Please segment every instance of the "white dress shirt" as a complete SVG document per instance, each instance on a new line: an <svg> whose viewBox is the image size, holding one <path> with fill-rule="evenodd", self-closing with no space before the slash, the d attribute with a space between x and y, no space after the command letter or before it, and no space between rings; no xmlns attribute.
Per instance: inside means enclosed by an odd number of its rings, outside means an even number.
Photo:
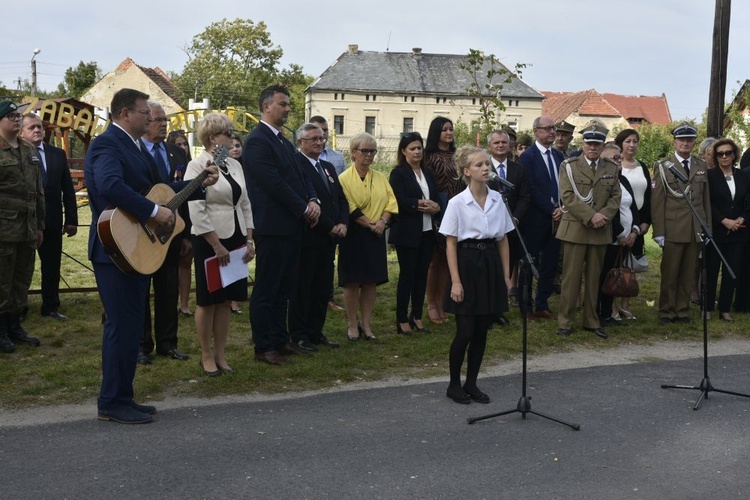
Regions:
<svg viewBox="0 0 750 500"><path fill-rule="evenodd" d="M513 230L513 224L499 193L488 188L488 193L484 209L477 203L468 187L449 201L440 228L440 233L449 236L455 236L459 242L468 239L491 239L500 240L509 232Z"/></svg>

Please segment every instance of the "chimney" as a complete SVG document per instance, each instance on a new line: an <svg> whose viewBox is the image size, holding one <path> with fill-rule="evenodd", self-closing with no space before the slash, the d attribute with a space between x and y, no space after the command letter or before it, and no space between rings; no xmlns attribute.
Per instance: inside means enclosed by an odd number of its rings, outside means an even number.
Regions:
<svg viewBox="0 0 750 500"><path fill-rule="evenodd" d="M420 56L422 53L422 48L416 47L412 49L413 53L413 55L418 56Z"/></svg>
<svg viewBox="0 0 750 500"><path fill-rule="evenodd" d="M349 44L348 46L348 50L349 54L357 54L358 52L358 44Z"/></svg>

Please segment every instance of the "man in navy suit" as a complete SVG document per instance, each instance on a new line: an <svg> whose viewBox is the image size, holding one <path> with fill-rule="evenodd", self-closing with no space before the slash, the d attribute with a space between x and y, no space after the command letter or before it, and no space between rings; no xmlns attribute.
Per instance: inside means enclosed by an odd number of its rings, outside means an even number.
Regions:
<svg viewBox="0 0 750 500"><path fill-rule="evenodd" d="M63 234L71 237L76 234L78 221L75 194L65 151L51 145L43 143L44 131L42 120L35 114L29 113L23 116L21 137L32 145L37 150L41 163L46 209L44 236L43 243L38 249L41 265L41 284L42 296L41 315L60 320L67 318L59 310L60 302L59 289Z"/></svg>
<svg viewBox="0 0 750 500"><path fill-rule="evenodd" d="M109 256L97 235L97 222L103 211L114 206L127 212L143 223L151 219L161 225L174 225L175 215L172 210L155 204L141 193L162 180L156 165L140 139L148 130L151 122L150 110L147 105L148 95L125 87L114 94L110 107L112 123L105 132L93 141L86 155L84 171L92 215L89 243L89 257L93 264L98 289L106 314L103 333L102 356L102 384L98 401L98 419L129 424L151 422L156 409L152 406L140 405L134 402L133 384L140 342L143 332L144 308L148 291L149 277L137 273L127 274L119 269ZM218 180L218 169L213 165L208 165L209 176L203 182L204 186L212 185ZM174 190L182 189L187 182L171 184ZM193 197L199 198L202 194L199 189Z"/></svg>
<svg viewBox="0 0 750 500"><path fill-rule="evenodd" d="M487 138L487 149L490 154L492 167L497 175L505 179L514 185L515 189L511 191L506 190L505 194L512 214L520 231L520 221L524 219L529 207L531 198L530 191L524 168L514 161L511 154L512 149L510 137L506 130L493 130ZM517 233L513 230L508 236L510 255L509 259L512 270L511 275L515 284L518 278L517 269L517 264L521 254L520 244ZM515 287L508 291L508 296L514 306L518 306L517 288ZM498 181L490 181L489 187L503 193L503 189ZM502 313L497 320L501 326L508 324Z"/></svg>
<svg viewBox="0 0 750 500"><path fill-rule="evenodd" d="M152 363L148 355L155 349L158 355L181 361L188 360L189 356L178 349L179 259L184 246L189 244L190 239L189 224L186 224L185 230L173 239L163 264L151 277L154 293L154 307L153 330L152 325L150 299L146 298L144 329L138 363L146 365ZM160 176L160 183L173 182L178 171L184 171L187 164L186 154L182 148L166 143L168 118L162 106L158 102L148 101L152 120L147 133L142 137L142 141L154 159Z"/></svg>
<svg viewBox="0 0 750 500"><path fill-rule="evenodd" d="M319 220L315 227L307 227L304 232L296 288L290 301L288 319L291 338L300 348L312 352L317 351L316 344L322 344L333 348L340 347L338 343L330 341L323 332L328 306L328 300L334 272L334 262L336 239L346 237L348 217L348 204L340 185L333 164L319 159L325 143L325 134L317 124L306 123L297 131L297 142L299 149L296 158L300 168L313 185L320 203L321 212Z"/></svg>
<svg viewBox="0 0 750 500"><path fill-rule="evenodd" d="M249 135L243 149L243 166L255 224L254 237L256 244L256 271L255 282L249 302L252 333L257 361L278 365L288 363L287 355L305 352L291 342L287 326L287 303L294 289L305 224L315 227L320 214L320 204L313 186L299 167L294 146L280 133L291 110L288 90L281 86L271 86L261 92L259 98L261 121Z"/></svg>
<svg viewBox="0 0 750 500"><path fill-rule="evenodd" d="M546 319L553 320L557 317L549 310L548 299L553 290L553 283L559 258L560 243L555 236L556 227L562 216L562 211L559 205L559 169L563 159L562 154L553 148L556 135L555 121L550 116L540 116L533 121L533 131L536 142L519 156L518 163L525 169L531 194L531 204L521 225L529 252L533 258L538 259L539 278L533 313L530 303L525 304L525 310L529 319ZM527 290L531 290L531 273L529 271L526 282Z"/></svg>

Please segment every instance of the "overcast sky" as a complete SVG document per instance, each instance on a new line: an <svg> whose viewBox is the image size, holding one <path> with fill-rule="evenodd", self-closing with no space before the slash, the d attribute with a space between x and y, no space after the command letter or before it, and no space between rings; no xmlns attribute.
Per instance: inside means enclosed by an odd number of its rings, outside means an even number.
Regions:
<svg viewBox="0 0 750 500"><path fill-rule="evenodd" d="M139 65L180 72L188 58L182 49L209 24L222 19L246 18L266 23L273 42L284 50L283 65L300 64L306 73L318 77L353 42L362 50L404 52L420 46L425 53L465 54L472 48L495 54L510 68L518 61L533 65L524 71L523 81L540 91L579 91L595 87L596 91L632 95L667 95L673 119L700 118L708 103L714 0L548 0L422 1L382 0L359 2L348 0L260 2L256 0L225 0L170 2L131 0L125 2L28 0L4 3L2 16L5 21L0 52L0 82L13 89L18 78L30 79L30 60L36 47L42 52L36 57L39 88L52 91L62 80L65 70L81 61L96 61L106 74L128 56ZM727 93L727 101L750 74L750 1L736 0L732 4Z"/></svg>

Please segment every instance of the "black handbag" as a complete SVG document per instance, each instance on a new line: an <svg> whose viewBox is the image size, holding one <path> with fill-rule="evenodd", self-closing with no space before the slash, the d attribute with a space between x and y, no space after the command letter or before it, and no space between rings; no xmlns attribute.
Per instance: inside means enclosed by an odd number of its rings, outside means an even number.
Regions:
<svg viewBox="0 0 750 500"><path fill-rule="evenodd" d="M631 252L629 248L625 247L620 247L615 263L615 267L608 271L603 283L601 289L604 294L618 297L636 297L639 293L639 287L635 271L627 265L631 258Z"/></svg>

